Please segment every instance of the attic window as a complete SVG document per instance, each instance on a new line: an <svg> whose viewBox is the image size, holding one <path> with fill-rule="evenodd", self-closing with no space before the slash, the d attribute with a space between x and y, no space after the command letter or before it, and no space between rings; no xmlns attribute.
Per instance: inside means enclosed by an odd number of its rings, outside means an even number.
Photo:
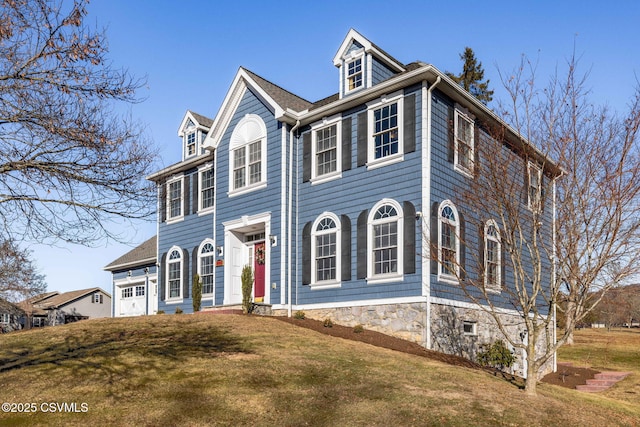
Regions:
<svg viewBox="0 0 640 427"><path fill-rule="evenodd" d="M347 91L351 91L356 89L362 86L363 82L362 61L361 57L347 63Z"/></svg>
<svg viewBox="0 0 640 427"><path fill-rule="evenodd" d="M191 156L195 154L196 154L196 133L195 131L187 134L186 139L187 156Z"/></svg>

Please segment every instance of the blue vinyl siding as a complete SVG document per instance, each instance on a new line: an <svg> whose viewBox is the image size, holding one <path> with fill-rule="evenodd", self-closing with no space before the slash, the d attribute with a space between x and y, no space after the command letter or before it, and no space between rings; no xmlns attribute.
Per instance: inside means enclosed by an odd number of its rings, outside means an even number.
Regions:
<svg viewBox="0 0 640 427"><path fill-rule="evenodd" d="M405 252L404 256L415 256L416 270L414 274L404 274L403 282L376 284L367 284L366 280L357 279L357 225L358 217L363 210L371 210L376 203L385 198L392 199L401 204L406 201L412 203L417 211L421 211L421 175L420 142L422 134L420 114L421 108L420 92L415 96L416 108L416 151L404 154L404 160L398 163L368 170L366 166L357 167L357 111L362 109L353 109L341 117L351 117L352 121L351 129L342 129L342 132L350 132L352 136L352 152L342 154L351 156L353 168L342 172L342 177L328 182L312 185L308 182L299 182L300 198L299 203L298 248L301 248L301 230L307 222L312 222L325 211L331 212L337 215L347 215L351 223L351 265L341 267L351 269L351 280L341 282L341 287L322 290L312 290L310 286L302 285L301 267L298 263L294 302L298 304L311 304L420 296L422 292L420 261L416 253L420 245L422 232L418 221L416 224L416 250L411 255ZM298 150L298 162L297 167L302 168L301 150Z"/></svg>
<svg viewBox="0 0 640 427"><path fill-rule="evenodd" d="M374 57L372 61L372 85L375 85L395 75L395 72Z"/></svg>

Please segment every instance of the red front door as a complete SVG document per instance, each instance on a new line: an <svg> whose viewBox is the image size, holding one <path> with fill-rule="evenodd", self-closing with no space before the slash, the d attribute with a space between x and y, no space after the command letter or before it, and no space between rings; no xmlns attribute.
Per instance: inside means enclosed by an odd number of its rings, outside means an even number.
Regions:
<svg viewBox="0 0 640 427"><path fill-rule="evenodd" d="M254 302L264 302L265 290L265 265L266 259L265 242L256 243L254 247Z"/></svg>

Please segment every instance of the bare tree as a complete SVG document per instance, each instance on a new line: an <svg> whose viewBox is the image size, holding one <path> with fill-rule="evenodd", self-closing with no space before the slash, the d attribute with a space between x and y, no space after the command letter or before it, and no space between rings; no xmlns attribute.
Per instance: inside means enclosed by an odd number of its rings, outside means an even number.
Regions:
<svg viewBox="0 0 640 427"><path fill-rule="evenodd" d="M525 59L514 72L501 77L509 99L500 104L500 114L511 126L498 126L482 122L473 177L466 188L459 191L457 202L467 214L465 220L467 224L458 237L462 251L472 258L460 262L459 268L452 268L467 296L492 317L508 342L515 348L524 350L527 368L525 392L535 394L538 374L563 344L570 339L576 324L587 317L609 288L622 283L638 271L638 238L640 170L636 139L640 118L639 91L625 118L621 119L590 104L584 84L586 80L576 78L576 59L571 58L565 79L554 78L545 90L539 90L535 78L535 66ZM555 310L562 299L567 306L565 330L555 331ZM517 313L524 330L520 336L513 333L513 320L503 316L506 311ZM445 253L436 255L440 263L451 264Z"/></svg>
<svg viewBox="0 0 640 427"><path fill-rule="evenodd" d="M84 244L89 244L105 238L119 238L111 230L113 220L146 218L155 211L155 194L152 184L145 182L144 177L152 171L156 156L155 150L143 136L143 128L118 112L116 104L138 102L136 92L145 82L131 77L127 71L114 68L107 58L107 44L104 33L90 30L85 23L87 0L78 0L67 6L61 1L37 0L4 0L0 7L0 235L42 242L60 240Z"/></svg>
<svg viewBox="0 0 640 427"><path fill-rule="evenodd" d="M45 292L46 288L45 277L39 273L34 263L30 257L30 252L22 249L12 240L5 240L0 243L0 298L13 302L18 302L40 293Z"/></svg>

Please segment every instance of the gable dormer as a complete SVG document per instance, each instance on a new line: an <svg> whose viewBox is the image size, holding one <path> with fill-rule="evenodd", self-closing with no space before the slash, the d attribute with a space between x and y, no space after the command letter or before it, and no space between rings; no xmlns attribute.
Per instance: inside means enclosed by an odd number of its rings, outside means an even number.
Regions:
<svg viewBox="0 0 640 427"><path fill-rule="evenodd" d="M188 110L178 130L178 135L182 140L182 161L186 160L204 153L204 148L203 143L206 136L209 131L212 124L212 120Z"/></svg>
<svg viewBox="0 0 640 427"><path fill-rule="evenodd" d="M378 47L352 28L345 38L333 60L334 64L339 70L340 79L339 88L339 96L342 98L371 87L405 70L404 65Z"/></svg>

